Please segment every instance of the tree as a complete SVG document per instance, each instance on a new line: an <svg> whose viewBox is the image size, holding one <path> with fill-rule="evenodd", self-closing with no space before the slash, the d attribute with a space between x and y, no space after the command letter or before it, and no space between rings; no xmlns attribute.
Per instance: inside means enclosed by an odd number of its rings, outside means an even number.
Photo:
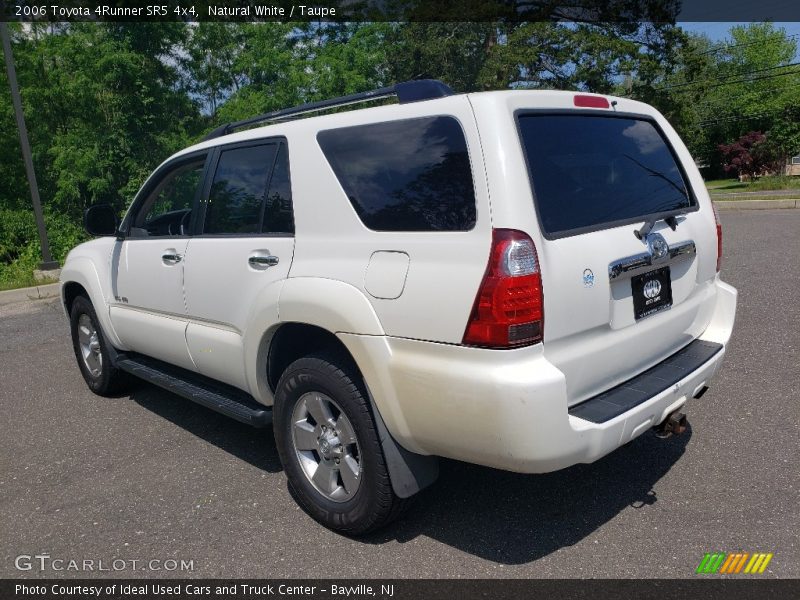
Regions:
<svg viewBox="0 0 800 600"><path fill-rule="evenodd" d="M727 144L753 130L768 133L767 144L778 144L785 149L795 145L792 131L796 118L791 108L800 105L800 68L793 63L797 48L796 41L771 23L752 23L731 28L729 39L713 43L703 36L691 35L680 49L675 69L653 84L649 89L633 86L634 96L654 104L661 109L681 134L693 155L711 166L710 176L721 172L723 160L719 150L720 144Z"/></svg>
<svg viewBox="0 0 800 600"><path fill-rule="evenodd" d="M779 112L772 127L769 132L765 143L776 162L776 171L782 170L787 158L800 154L800 104L789 104Z"/></svg>
<svg viewBox="0 0 800 600"><path fill-rule="evenodd" d="M175 48L184 41L185 25L177 23L140 24L102 23L73 23L54 26L34 25L29 32L17 31L15 47L23 99L31 127L31 137L45 205L77 217L93 202L111 202L121 209L127 204L152 168L171 153L187 143L197 126L197 109L181 86L174 55Z"/></svg>
<svg viewBox="0 0 800 600"><path fill-rule="evenodd" d="M776 161L800 150L800 71L793 63L797 43L769 23L732 27L730 39L720 43L686 33L674 25L676 3L658 1L594 0L567 3L501 1L501 11L484 0L468 0L469 11L492 10L496 21L463 22L464 1L385 0L385 6L397 5L407 20L376 23L299 22L101 23L48 23L12 24L14 52L46 216L62 215L77 228L83 209L95 202L111 202L122 210L158 162L219 124L306 102L362 91L410 79L436 78L463 92L514 88L582 90L627 95L656 105L676 127L695 157L721 165L720 147L751 131L766 132L766 139L748 150L751 160ZM29 211L26 184L4 73L0 72L0 211ZM26 221L5 212L7 238L0 249L7 263L29 244Z"/></svg>
<svg viewBox="0 0 800 600"><path fill-rule="evenodd" d="M14 53L40 192L55 258L61 261L69 248L81 239L80 217L87 206L99 202L113 203L120 211L128 204L145 178L160 161L187 144L199 131L199 111L181 83L176 52L183 45L187 27L183 23L133 24L105 23L30 23L25 28L13 26ZM0 103L0 172L4 184L0 188L0 285L10 281L28 283L37 254L38 242L29 207L16 129L11 113L7 84L3 79Z"/></svg>
<svg viewBox="0 0 800 600"><path fill-rule="evenodd" d="M328 23L309 28L305 32L306 41L303 46L307 49L302 62L307 67L308 80L305 101L319 100L373 89L387 84L391 51L387 41L387 36L391 29L391 25L387 23Z"/></svg>
<svg viewBox="0 0 800 600"><path fill-rule="evenodd" d="M390 78L397 81L420 78L435 78L444 80L458 91L475 91L513 88L582 90L605 93L614 90L618 79L635 72L649 79L669 68L683 35L677 27L668 23L644 23L532 21L528 22L509 21L490 23L434 22L413 22L396 25L386 37L392 59L388 66Z"/></svg>
<svg viewBox="0 0 800 600"><path fill-rule="evenodd" d="M245 33L240 23L206 21L202 21L190 30L185 44L186 56L181 62L187 77L187 87L198 99L202 110L213 118L221 105L233 94L237 93L245 83L245 75L236 66L245 43Z"/></svg>
<svg viewBox="0 0 800 600"><path fill-rule="evenodd" d="M760 131L750 131L731 144L720 144L718 148L725 161L723 165L725 171L729 173L736 173L740 178L745 176L753 180L774 168L775 158L765 143L767 136Z"/></svg>

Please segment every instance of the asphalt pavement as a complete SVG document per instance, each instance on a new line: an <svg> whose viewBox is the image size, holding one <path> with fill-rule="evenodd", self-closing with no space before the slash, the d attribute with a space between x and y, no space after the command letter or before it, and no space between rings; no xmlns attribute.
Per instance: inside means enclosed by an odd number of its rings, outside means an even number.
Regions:
<svg viewBox="0 0 800 600"><path fill-rule="evenodd" d="M774 552L764 577L800 577L798 470L800 438L800 301L800 211L723 212L724 238L723 278L740 290L737 323L724 365L708 393L687 406L691 428L685 435L661 441L649 432L598 462L546 475L524 476L443 460L440 481L419 496L405 519L365 539L353 540L328 531L303 514L289 495L270 430L254 430L145 383L130 394L109 400L92 395L84 384L72 354L66 319L57 300L40 300L0 306L0 577L399 577L602 577L691 578L705 552Z"/></svg>

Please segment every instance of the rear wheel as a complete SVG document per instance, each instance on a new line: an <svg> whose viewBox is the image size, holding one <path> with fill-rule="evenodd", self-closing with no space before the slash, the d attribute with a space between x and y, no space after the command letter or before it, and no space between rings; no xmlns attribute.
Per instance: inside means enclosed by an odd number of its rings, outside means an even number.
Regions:
<svg viewBox="0 0 800 600"><path fill-rule="evenodd" d="M73 302L70 315L70 323L74 352L81 372L89 388L98 395L109 396L121 391L130 383L127 374L113 367L110 356L108 344L104 337L91 301L86 296L78 296Z"/></svg>
<svg viewBox="0 0 800 600"><path fill-rule="evenodd" d="M306 392L296 401L291 418L291 442L295 457L307 479L322 496L334 502L344 502L355 497L361 482L361 451L351 423L342 409L332 398L321 392Z"/></svg>
<svg viewBox="0 0 800 600"><path fill-rule="evenodd" d="M405 503L394 494L380 442L363 385L355 368L347 358L330 353L302 358L289 365L277 385L274 411L276 444L286 473L291 493L308 514L327 527L351 535L365 534L387 524L399 515Z"/></svg>

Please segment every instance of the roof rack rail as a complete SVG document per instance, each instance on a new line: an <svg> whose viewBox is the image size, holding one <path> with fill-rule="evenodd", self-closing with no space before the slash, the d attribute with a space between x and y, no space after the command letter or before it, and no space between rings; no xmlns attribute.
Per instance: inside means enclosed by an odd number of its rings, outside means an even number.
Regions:
<svg viewBox="0 0 800 600"><path fill-rule="evenodd" d="M398 83L392 86L306 104L267 113L244 120L225 124L213 130L204 137L203 141L212 139L226 135L240 128L265 122L283 120L303 114L353 104L373 101L393 96L397 97L400 104L426 100L448 96L454 93L452 89L441 81L428 79L426 80L415 80Z"/></svg>

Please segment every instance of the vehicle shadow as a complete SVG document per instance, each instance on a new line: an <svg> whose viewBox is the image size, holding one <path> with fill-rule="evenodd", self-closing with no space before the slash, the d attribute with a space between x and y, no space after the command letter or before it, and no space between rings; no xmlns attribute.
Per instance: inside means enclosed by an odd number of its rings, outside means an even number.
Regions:
<svg viewBox="0 0 800 600"><path fill-rule="evenodd" d="M160 416L181 428L256 467L270 473L276 473L282 471L271 428L256 429L150 384L142 382L138 383L130 398L144 408Z"/></svg>
<svg viewBox="0 0 800 600"><path fill-rule="evenodd" d="M653 487L681 457L692 434L690 426L683 435L663 440L648 432L594 464L576 466L553 473L538 475L521 475L448 460L442 460L440 478L433 486L420 494L403 520L364 539L368 543L381 544L391 540L405 542L422 535L484 559L510 565L525 564L580 541L628 507L642 509L658 501Z"/></svg>
<svg viewBox="0 0 800 600"><path fill-rule="evenodd" d="M357 540L367 544L382 544L392 541L403 543L421 536L426 536L467 553L502 564L525 564L582 540L626 508L642 509L659 501L653 487L682 456L693 433L690 425L683 435L663 440L648 432L597 462L589 465L578 465L553 473L538 475L523 475L442 459L439 480L415 498L408 512L395 524ZM270 474L282 471L271 429L254 429L149 384L142 383L130 396L139 405L240 459Z"/></svg>

